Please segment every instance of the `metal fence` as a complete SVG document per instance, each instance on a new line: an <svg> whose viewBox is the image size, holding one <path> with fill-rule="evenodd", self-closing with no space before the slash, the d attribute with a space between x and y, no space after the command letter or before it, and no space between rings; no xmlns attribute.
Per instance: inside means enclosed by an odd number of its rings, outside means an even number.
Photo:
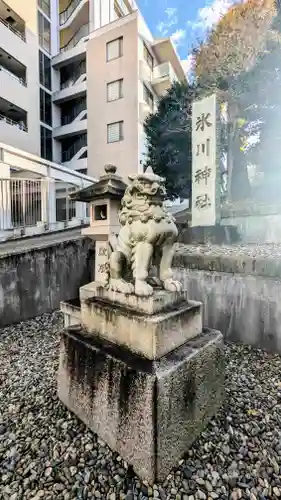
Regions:
<svg viewBox="0 0 281 500"><path fill-rule="evenodd" d="M5 67L1 65L0 66L0 71L2 71L18 81L21 84L26 87L27 86L26 82L24 78L18 76Z"/></svg>
<svg viewBox="0 0 281 500"><path fill-rule="evenodd" d="M62 46L60 49L61 52L74 48L80 41L80 40L89 35L89 24L87 23L83 25L82 25L73 36L66 45Z"/></svg>
<svg viewBox="0 0 281 500"><path fill-rule="evenodd" d="M25 34L19 31L12 26L9 22L4 19L0 17L0 22L6 26L6 27L20 38L25 42L26 41L25 36Z"/></svg>
<svg viewBox="0 0 281 500"><path fill-rule="evenodd" d="M20 130L22 130L26 132L28 131L28 129L26 125L23 121L20 121L18 122L4 115L0 114L0 122L3 121L8 124L16 127Z"/></svg>
<svg viewBox="0 0 281 500"><path fill-rule="evenodd" d="M3 233L20 229L20 234L30 233L30 228L34 228L31 234L44 230L67 227L69 225L78 225L87 221L86 212L86 206L81 212L81 205L69 199L69 194L76 190L76 186L71 185L60 181L56 182L50 179L33 179L11 178L9 179L0 179L0 229L1 237L3 237Z"/></svg>
<svg viewBox="0 0 281 500"><path fill-rule="evenodd" d="M72 0L68 5L65 10L60 13L59 16L60 25L63 25L69 18L72 14L76 8L81 2L81 0Z"/></svg>

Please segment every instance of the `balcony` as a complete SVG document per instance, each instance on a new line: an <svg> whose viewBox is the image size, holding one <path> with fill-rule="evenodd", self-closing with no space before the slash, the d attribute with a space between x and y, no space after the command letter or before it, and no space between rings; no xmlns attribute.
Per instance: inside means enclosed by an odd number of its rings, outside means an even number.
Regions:
<svg viewBox="0 0 281 500"><path fill-rule="evenodd" d="M152 79L152 85L157 95L163 95L171 86L173 82L178 80L177 76L170 62L166 62L154 67Z"/></svg>
<svg viewBox="0 0 281 500"><path fill-rule="evenodd" d="M62 151L62 162L66 164L69 168L74 168L74 164L76 161L83 160L87 159L87 132L79 135L74 138L66 138L61 141Z"/></svg>
<svg viewBox="0 0 281 500"><path fill-rule="evenodd" d="M11 55L19 61L26 65L29 58L26 43L25 22L7 5L1 0L0 1L0 32L1 48Z"/></svg>
<svg viewBox="0 0 281 500"><path fill-rule="evenodd" d="M86 98L82 98L77 100L68 102L63 104L61 108L61 126L54 129L53 133L53 137L58 139L59 138L61 139L69 136L73 136L79 133L87 131L87 117Z"/></svg>
<svg viewBox="0 0 281 500"><path fill-rule="evenodd" d="M82 25L73 36L65 45L60 48L60 52L64 52L68 50L72 49L78 45L83 39L89 35L89 23Z"/></svg>
<svg viewBox="0 0 281 500"><path fill-rule="evenodd" d="M77 16L79 17L80 16L80 12L84 10L84 5L86 10L86 11L81 13L83 18L86 14L88 18L88 14L89 4L88 5L89 0L70 0L69 4L68 5L64 10L60 12L59 16L59 20L60 28L63 29L70 26L74 20Z"/></svg>
<svg viewBox="0 0 281 500"><path fill-rule="evenodd" d="M2 24L14 34L20 38L23 42L26 42L25 31L24 26L21 32L18 29L14 28L13 24L9 22L1 17L0 16L0 20L1 24Z"/></svg>
<svg viewBox="0 0 281 500"><path fill-rule="evenodd" d="M132 13L137 7L133 4L135 3L128 0L114 0L114 9L116 13L117 17L123 17L127 15Z"/></svg>
<svg viewBox="0 0 281 500"><path fill-rule="evenodd" d="M80 63L78 64L70 64L62 68L60 72L60 81L61 79L60 88L62 89L73 86L81 80L82 82L84 75L86 78L86 59L82 59Z"/></svg>
<svg viewBox="0 0 281 500"><path fill-rule="evenodd" d="M66 102L75 98L86 96L87 90L87 86L86 79L85 77L84 81L80 81L80 80L75 84L58 91L53 94L53 102L56 104L60 104Z"/></svg>
<svg viewBox="0 0 281 500"><path fill-rule="evenodd" d="M0 118L1 128L5 124L12 126L16 128L21 131L27 132L27 112L14 104L6 100L2 97L0 97Z"/></svg>
<svg viewBox="0 0 281 500"><path fill-rule="evenodd" d="M0 71L2 71L18 82L23 86L25 87L27 86L25 78L21 77L18 76L5 67L0 64Z"/></svg>
<svg viewBox="0 0 281 500"><path fill-rule="evenodd" d="M61 69L61 90L54 93L53 98L53 103L59 104L75 98L86 96L87 87L86 82L86 60L82 60L79 64L71 64Z"/></svg>
<svg viewBox="0 0 281 500"><path fill-rule="evenodd" d="M86 97L81 98L73 100L66 103L62 104L61 109L61 125L67 125L73 122L73 121L82 119L85 117L87 110L87 106Z"/></svg>
<svg viewBox="0 0 281 500"><path fill-rule="evenodd" d="M26 125L23 121L17 121L7 116L0 114L0 123L2 126L3 122L9 125L11 125L15 127L19 130L21 130L27 132L28 130L27 126Z"/></svg>
<svg viewBox="0 0 281 500"><path fill-rule="evenodd" d="M81 172L83 170L87 170L88 158L88 150L87 146L81 146L76 153L72 156L71 160L64 162L64 165L68 168L73 170L77 170ZM68 155L71 153L67 151Z"/></svg>
<svg viewBox="0 0 281 500"><path fill-rule="evenodd" d="M2 98L10 103L23 110L25 110L28 103L28 92L26 86L23 81L14 75L5 68L0 65L0 94Z"/></svg>
<svg viewBox="0 0 281 500"><path fill-rule="evenodd" d="M78 120L80 119L75 120L69 124L58 127L56 127L53 131L53 138L60 139L67 137L74 136L80 133L86 132L87 130L87 119L85 118Z"/></svg>
<svg viewBox="0 0 281 500"><path fill-rule="evenodd" d="M14 104L20 108L25 109L27 105L28 101L27 91L26 84L26 67L7 53L0 47L0 94L3 99Z"/></svg>
<svg viewBox="0 0 281 500"><path fill-rule="evenodd" d="M178 55L174 45L170 38L164 38L156 40L152 43L152 48L158 62L160 66L168 62L171 64L173 71L176 75L178 80L184 83L187 79L186 75Z"/></svg>

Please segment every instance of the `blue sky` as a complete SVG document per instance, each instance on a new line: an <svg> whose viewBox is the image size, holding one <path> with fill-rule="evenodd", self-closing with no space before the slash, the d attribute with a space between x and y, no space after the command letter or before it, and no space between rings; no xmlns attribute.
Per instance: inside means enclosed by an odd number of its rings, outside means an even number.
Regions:
<svg viewBox="0 0 281 500"><path fill-rule="evenodd" d="M196 44L196 40L201 40L207 29L211 28L236 0L137 0L138 5L148 25L154 36L158 37L165 36L171 36L176 46L178 53L182 60L187 60L193 45ZM185 66L188 68L188 61Z"/></svg>

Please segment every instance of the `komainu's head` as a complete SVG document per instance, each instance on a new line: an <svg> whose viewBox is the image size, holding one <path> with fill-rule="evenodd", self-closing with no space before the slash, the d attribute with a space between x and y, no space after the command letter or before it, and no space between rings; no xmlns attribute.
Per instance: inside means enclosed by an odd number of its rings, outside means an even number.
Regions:
<svg viewBox="0 0 281 500"><path fill-rule="evenodd" d="M134 219L138 216L144 220L146 218L150 218L149 216L152 212L152 207L162 207L166 194L165 186L164 185L165 179L157 175L148 173L144 173L133 176L129 176L130 185L126 189L121 205L120 222L121 224L125 224L129 218Z"/></svg>

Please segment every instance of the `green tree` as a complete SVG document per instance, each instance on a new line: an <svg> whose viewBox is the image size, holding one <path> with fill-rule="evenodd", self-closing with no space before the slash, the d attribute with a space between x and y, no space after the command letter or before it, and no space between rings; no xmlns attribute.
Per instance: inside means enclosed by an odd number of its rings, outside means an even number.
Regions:
<svg viewBox="0 0 281 500"><path fill-rule="evenodd" d="M156 112L148 116L144 124L147 142L147 155L144 166L144 169L151 167L154 173L166 178L167 198L172 199L189 196L191 192L192 146L192 125L191 121L192 107L192 101L196 98L197 90L195 86L177 82L175 82L165 94L160 98Z"/></svg>
<svg viewBox="0 0 281 500"><path fill-rule="evenodd" d="M197 79L209 92L216 90L225 90L228 103L229 140L228 142L229 196L232 200L242 199L251 195L247 169L247 164L257 158L262 161L262 155L256 154L264 148L268 127L269 119L273 124L272 111L276 105L276 99L279 75L276 71L280 51L279 18L280 2L275 0L249 0L242 3L236 4L228 11L204 42L195 52L195 71ZM257 147L245 147L248 139L252 132L254 123L259 123L260 141Z"/></svg>

